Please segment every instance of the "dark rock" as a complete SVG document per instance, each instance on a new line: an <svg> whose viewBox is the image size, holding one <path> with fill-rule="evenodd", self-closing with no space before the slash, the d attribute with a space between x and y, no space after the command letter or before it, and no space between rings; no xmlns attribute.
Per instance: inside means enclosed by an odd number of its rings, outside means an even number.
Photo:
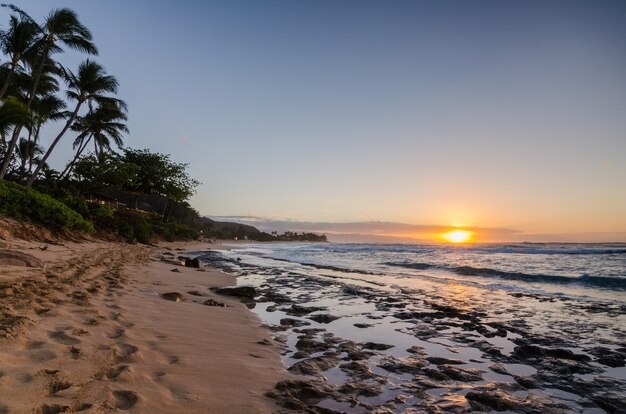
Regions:
<svg viewBox="0 0 626 414"><path fill-rule="evenodd" d="M310 325L310 323L306 321L301 320L292 318L284 318L280 320L280 325L283 326L294 326L296 327Z"/></svg>
<svg viewBox="0 0 626 414"><path fill-rule="evenodd" d="M375 325L364 323L356 323L352 325L358 328L366 328L374 326Z"/></svg>
<svg viewBox="0 0 626 414"><path fill-rule="evenodd" d="M451 359L440 357L427 357L426 360L435 365L441 365L445 364L452 365L457 365L464 364L464 361L455 359Z"/></svg>
<svg viewBox="0 0 626 414"><path fill-rule="evenodd" d="M161 294L161 298L172 301L181 302L184 300L183 295L177 292L169 292Z"/></svg>
<svg viewBox="0 0 626 414"><path fill-rule="evenodd" d="M369 342L365 342L362 347L365 349L374 350L386 350L394 347L394 345L383 344L379 343Z"/></svg>
<svg viewBox="0 0 626 414"><path fill-rule="evenodd" d="M187 293L194 296L205 296L205 294L204 293L197 290L192 290L194 291L188 291Z"/></svg>
<svg viewBox="0 0 626 414"><path fill-rule="evenodd" d="M229 287L217 288L213 289L216 293L224 295L240 297L251 299L256 296L256 289L251 286L235 286Z"/></svg>
<svg viewBox="0 0 626 414"><path fill-rule="evenodd" d="M175 269L171 269L171 272L181 273L181 271L177 268L173 268Z"/></svg>
<svg viewBox="0 0 626 414"><path fill-rule="evenodd" d="M282 310L287 314L293 316L302 316L318 311L324 310L326 308L320 307L307 307L295 304L294 303L291 307L284 309L280 309Z"/></svg>
<svg viewBox="0 0 626 414"><path fill-rule="evenodd" d="M225 307L225 304L212 299L209 299L205 301L204 300L203 305L209 306L220 307Z"/></svg>
<svg viewBox="0 0 626 414"><path fill-rule="evenodd" d="M332 368L338 364L339 360L337 354L332 353L330 354L324 355L317 357L308 359L298 362L293 365L288 369L289 371L305 375L320 375L322 372Z"/></svg>
<svg viewBox="0 0 626 414"><path fill-rule="evenodd" d="M186 258L185 261L185 267L196 268L200 268L200 262L198 258Z"/></svg>
<svg viewBox="0 0 626 414"><path fill-rule="evenodd" d="M485 406L496 410L497 411L513 410L519 407L519 403L518 403L508 395L497 391L486 391L482 392L476 391L470 391L465 396L474 410L483 410Z"/></svg>
<svg viewBox="0 0 626 414"><path fill-rule="evenodd" d="M341 317L331 315L329 314L320 314L316 315L313 315L308 318L319 323L322 323L327 324L331 322L340 318Z"/></svg>
<svg viewBox="0 0 626 414"><path fill-rule="evenodd" d="M266 394L269 398L274 398L280 406L294 410L298 410L302 412L310 412L309 407L315 406L317 403L333 394L333 388L326 383L319 380L285 380L276 384L275 391L271 391Z"/></svg>

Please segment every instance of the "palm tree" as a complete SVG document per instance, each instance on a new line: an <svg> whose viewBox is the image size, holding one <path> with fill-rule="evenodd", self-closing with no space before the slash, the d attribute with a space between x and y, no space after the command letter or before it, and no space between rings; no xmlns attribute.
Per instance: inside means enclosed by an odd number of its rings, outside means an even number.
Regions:
<svg viewBox="0 0 626 414"><path fill-rule="evenodd" d="M38 27L32 20L12 15L9 22L9 29L0 33L0 47L3 53L8 56L10 60L7 74L0 92L0 99L3 97L12 80L12 77L21 61L23 62L29 51L32 49L35 42Z"/></svg>
<svg viewBox="0 0 626 414"><path fill-rule="evenodd" d="M105 93L117 93L118 81L112 76L106 75L102 66L88 59L80 64L77 75L66 69L64 76L69 88L65 95L69 98L76 101L76 106L69 116L63 128L51 144L41 161L29 179L27 185L31 186L38 175L42 166L46 161L60 140L77 118L80 109L84 103L96 102L100 105L112 104L119 105L122 109L126 109L125 103L121 100L106 96Z"/></svg>
<svg viewBox="0 0 626 414"><path fill-rule="evenodd" d="M27 163L31 162L39 156L43 155L43 151L41 147L35 142L24 138L20 138L17 148L17 154L20 160L19 177L25 177L27 171L26 168Z"/></svg>
<svg viewBox="0 0 626 414"><path fill-rule="evenodd" d="M66 103L54 95L47 95L42 97L37 97L33 102L31 107L32 119L32 125L31 132L29 135L29 141L32 141L35 145L39 143L40 130L43 124L49 121L58 121L63 119L69 114L65 111ZM34 159L32 158L28 160L28 172L31 172Z"/></svg>
<svg viewBox="0 0 626 414"><path fill-rule="evenodd" d="M0 135L3 137L13 128L17 125L30 125L31 114L24 103L15 98L9 98L0 103ZM5 163L7 167L10 165L12 154L11 155L7 152L2 162L4 166Z"/></svg>
<svg viewBox="0 0 626 414"><path fill-rule="evenodd" d="M22 18L30 20L37 28L37 39L32 47L39 52L31 65L31 74L34 74L32 86L27 101L27 109L30 107L37 94L40 81L44 72L44 68L49 64L49 54L57 53L62 51L61 45L90 54L97 54L97 49L91 41L92 35L88 28L81 24L75 12L67 8L53 9L49 14L42 25L38 25L31 17L20 9L12 5L7 5L10 9L19 14ZM16 126L5 156L5 160L0 167L0 178L4 177L8 168L8 160L14 152L22 126Z"/></svg>
<svg viewBox="0 0 626 414"><path fill-rule="evenodd" d="M18 124L29 125L30 121L30 113L24 103L15 98L9 98L0 103L0 134L4 136L9 132L12 127Z"/></svg>
<svg viewBox="0 0 626 414"><path fill-rule="evenodd" d="M71 128L79 133L74 142L73 146L76 150L76 154L59 177L59 181L70 172L74 164L83 152L93 138L94 142L96 156L110 150L112 143L119 148L123 147L122 133L128 133L128 129L125 123L127 117L124 109L118 104L105 103L90 111L84 116L78 118Z"/></svg>

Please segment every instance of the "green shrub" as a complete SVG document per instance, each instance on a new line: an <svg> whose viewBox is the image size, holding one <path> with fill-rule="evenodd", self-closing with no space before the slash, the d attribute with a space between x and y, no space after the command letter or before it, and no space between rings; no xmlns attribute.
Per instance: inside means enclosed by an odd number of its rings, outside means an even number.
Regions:
<svg viewBox="0 0 626 414"><path fill-rule="evenodd" d="M78 213L67 206L63 203L33 189L15 183L0 179L0 213L4 214L19 220L26 220L61 229L66 229L77 230L91 233L96 232L92 223L86 220Z"/></svg>

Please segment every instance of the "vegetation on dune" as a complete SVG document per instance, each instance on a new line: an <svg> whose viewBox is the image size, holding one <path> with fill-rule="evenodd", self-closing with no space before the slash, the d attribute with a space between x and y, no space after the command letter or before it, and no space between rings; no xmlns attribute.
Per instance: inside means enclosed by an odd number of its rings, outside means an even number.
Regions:
<svg viewBox="0 0 626 414"><path fill-rule="evenodd" d="M126 240L147 243L156 238L169 240L197 238L201 235L216 238L235 238L257 240L326 240L322 235L292 233L281 235L264 233L253 227L234 223L221 223L202 217L187 203L199 183L188 175L187 165L172 161L169 155L144 150L124 148L124 140L128 132L126 103L117 97L119 85L117 79L90 57L79 64L75 70L64 66L57 58L68 48L94 56L98 54L91 32L80 21L75 12L66 8L53 9L40 23L17 6L2 4L10 14L8 24L0 26L0 165L0 214L57 228L63 228L91 233L95 230L115 234ZM69 135L75 152L60 173L46 164L51 155ZM47 124L60 128L50 138L47 149L41 146L42 127Z"/></svg>
<svg viewBox="0 0 626 414"><path fill-rule="evenodd" d="M49 196L27 187L4 180L0 180L0 213L21 220L29 220L39 224L58 229L66 229L82 231L92 233L95 231L92 223L86 220L79 214L63 203Z"/></svg>

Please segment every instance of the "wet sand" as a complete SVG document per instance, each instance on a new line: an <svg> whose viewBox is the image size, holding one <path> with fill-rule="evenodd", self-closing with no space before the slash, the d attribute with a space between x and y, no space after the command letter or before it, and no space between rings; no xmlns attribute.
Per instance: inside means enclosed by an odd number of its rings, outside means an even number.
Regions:
<svg viewBox="0 0 626 414"><path fill-rule="evenodd" d="M69 412L102 413L121 411L141 413L271 413L279 411L273 401L263 395L288 376L280 359L279 351L258 319L237 298L215 294L209 289L236 284L235 277L213 269L195 269L178 266L160 260L163 253L180 254L178 249L207 247L201 244L175 244L162 248L104 242L68 243L57 245L12 240L4 243L4 247L34 256L45 263L44 267L27 267L18 260L0 267L0 413L46 413ZM183 301L166 300L161 294L179 292Z"/></svg>

